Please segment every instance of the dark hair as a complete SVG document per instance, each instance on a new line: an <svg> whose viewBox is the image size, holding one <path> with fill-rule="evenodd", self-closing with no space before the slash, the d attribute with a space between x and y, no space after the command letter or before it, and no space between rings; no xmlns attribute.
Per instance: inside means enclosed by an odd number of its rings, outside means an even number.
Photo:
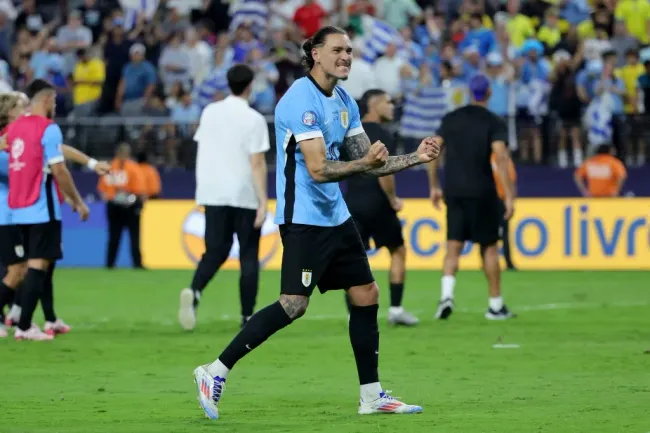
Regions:
<svg viewBox="0 0 650 433"><path fill-rule="evenodd" d="M32 100L35 96L44 91L51 90L55 90L52 84L45 80L41 79L36 79L29 84L25 92L28 98Z"/></svg>
<svg viewBox="0 0 650 433"><path fill-rule="evenodd" d="M347 34L346 31L341 28L333 26L327 26L320 29L310 38L305 41L302 47L303 49L302 66L309 72L314 66L315 62L311 52L313 48L317 48L322 46L325 44L327 36L334 34Z"/></svg>
<svg viewBox="0 0 650 433"><path fill-rule="evenodd" d="M138 152L136 156L136 161L141 164L143 163L147 163L148 159L148 155L147 152L141 151L142 152Z"/></svg>
<svg viewBox="0 0 650 433"><path fill-rule="evenodd" d="M254 71L248 66L243 64L239 64L230 68L227 73L227 77L228 85L232 93L237 96L241 95L246 89L250 85L254 78Z"/></svg>
<svg viewBox="0 0 650 433"><path fill-rule="evenodd" d="M617 57L617 55L616 51L610 50L608 50L602 53L602 59L604 60L608 58Z"/></svg>
<svg viewBox="0 0 650 433"><path fill-rule="evenodd" d="M598 154L610 154L612 149L610 145L608 144L601 144L603 145L599 145L596 152Z"/></svg>
<svg viewBox="0 0 650 433"><path fill-rule="evenodd" d="M625 50L625 57L631 56L635 56L638 60L639 57L639 54L637 50L633 48L632 48Z"/></svg>
<svg viewBox="0 0 650 433"><path fill-rule="evenodd" d="M387 94L387 92L383 90L379 89L370 89L363 94L359 103L360 116L362 117L366 115L369 111L369 102L372 98L383 95Z"/></svg>

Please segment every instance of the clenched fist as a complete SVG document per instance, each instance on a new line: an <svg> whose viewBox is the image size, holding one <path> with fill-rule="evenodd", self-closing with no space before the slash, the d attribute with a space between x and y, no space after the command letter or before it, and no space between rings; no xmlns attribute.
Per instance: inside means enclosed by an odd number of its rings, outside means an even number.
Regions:
<svg viewBox="0 0 650 433"><path fill-rule="evenodd" d="M430 162L439 157L441 149L441 145L432 137L428 137L423 139L416 151L418 155L421 162L426 163Z"/></svg>
<svg viewBox="0 0 650 433"><path fill-rule="evenodd" d="M372 144L367 154L363 159L365 163L370 169L379 168L385 165L388 159L389 154L388 150L384 144L380 141L376 141L376 142Z"/></svg>

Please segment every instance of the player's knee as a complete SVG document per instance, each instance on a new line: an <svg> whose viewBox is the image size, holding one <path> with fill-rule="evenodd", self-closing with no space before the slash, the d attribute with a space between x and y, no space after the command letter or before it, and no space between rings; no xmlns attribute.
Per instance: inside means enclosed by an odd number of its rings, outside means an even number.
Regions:
<svg viewBox="0 0 650 433"><path fill-rule="evenodd" d="M303 316L305 313L309 304L309 298L305 296L295 295L288 295L282 294L280 297L280 302L285 311L289 317L293 320L297 319Z"/></svg>
<svg viewBox="0 0 650 433"><path fill-rule="evenodd" d="M391 251L391 257L394 263L397 265L405 266L406 256L406 249L404 245L402 245L392 250Z"/></svg>
<svg viewBox="0 0 650 433"><path fill-rule="evenodd" d="M11 265L7 267L7 273L4 279L8 286L15 288L19 286L23 281L26 275L27 269L26 263L17 264Z"/></svg>
<svg viewBox="0 0 650 433"><path fill-rule="evenodd" d="M379 287L375 281L371 283L366 285L353 287L348 290L348 295L352 305L357 306L367 306L374 305L378 304L379 300Z"/></svg>
<svg viewBox="0 0 650 433"><path fill-rule="evenodd" d="M33 269L44 271L48 270L50 266L50 261L46 259L30 259L27 263L27 267Z"/></svg>

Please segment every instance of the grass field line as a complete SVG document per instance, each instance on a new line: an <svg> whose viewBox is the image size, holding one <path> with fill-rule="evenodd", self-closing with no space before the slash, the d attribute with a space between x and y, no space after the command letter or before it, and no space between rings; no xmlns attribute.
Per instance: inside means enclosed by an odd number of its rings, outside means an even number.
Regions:
<svg viewBox="0 0 650 433"><path fill-rule="evenodd" d="M533 305L514 306L513 311L517 313L529 311L542 311L565 310L616 308L626 308L650 306L650 302L644 301L635 301L631 302L613 302L609 303L603 302L575 302L553 303ZM347 320L347 316L343 311L339 314L314 314L310 315L309 312L299 320L317 321L340 320ZM99 327L103 324L113 322L112 318L102 317L95 321L76 324L74 327L78 329L90 329ZM242 318L238 315L225 314L210 319L214 321L237 321ZM178 321L170 319L161 320L149 320L145 322L155 325L164 326L176 325ZM455 308L454 312L477 314L485 313L485 309L467 308ZM411 313L421 317L433 316L435 310L433 306L430 310L410 310ZM383 311L378 314L381 319L385 319L388 315Z"/></svg>

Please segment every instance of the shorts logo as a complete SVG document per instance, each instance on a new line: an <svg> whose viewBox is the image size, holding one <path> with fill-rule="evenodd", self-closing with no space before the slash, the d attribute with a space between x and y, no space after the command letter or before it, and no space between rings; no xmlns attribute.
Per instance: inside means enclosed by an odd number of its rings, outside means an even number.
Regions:
<svg viewBox="0 0 650 433"><path fill-rule="evenodd" d="M302 123L307 126L313 126L316 122L316 114L312 111L307 111L303 113L302 118Z"/></svg>
<svg viewBox="0 0 650 433"><path fill-rule="evenodd" d="M341 111L340 114L340 118L341 124L343 127L344 128L348 128L349 120L348 112L346 111Z"/></svg>
<svg viewBox="0 0 650 433"><path fill-rule="evenodd" d="M309 287L312 281L312 271L307 269L303 269L302 274L302 278L301 280L304 287Z"/></svg>
<svg viewBox="0 0 650 433"><path fill-rule="evenodd" d="M23 245L19 245L15 246L15 253L18 258L23 258L24 256L24 250Z"/></svg>

